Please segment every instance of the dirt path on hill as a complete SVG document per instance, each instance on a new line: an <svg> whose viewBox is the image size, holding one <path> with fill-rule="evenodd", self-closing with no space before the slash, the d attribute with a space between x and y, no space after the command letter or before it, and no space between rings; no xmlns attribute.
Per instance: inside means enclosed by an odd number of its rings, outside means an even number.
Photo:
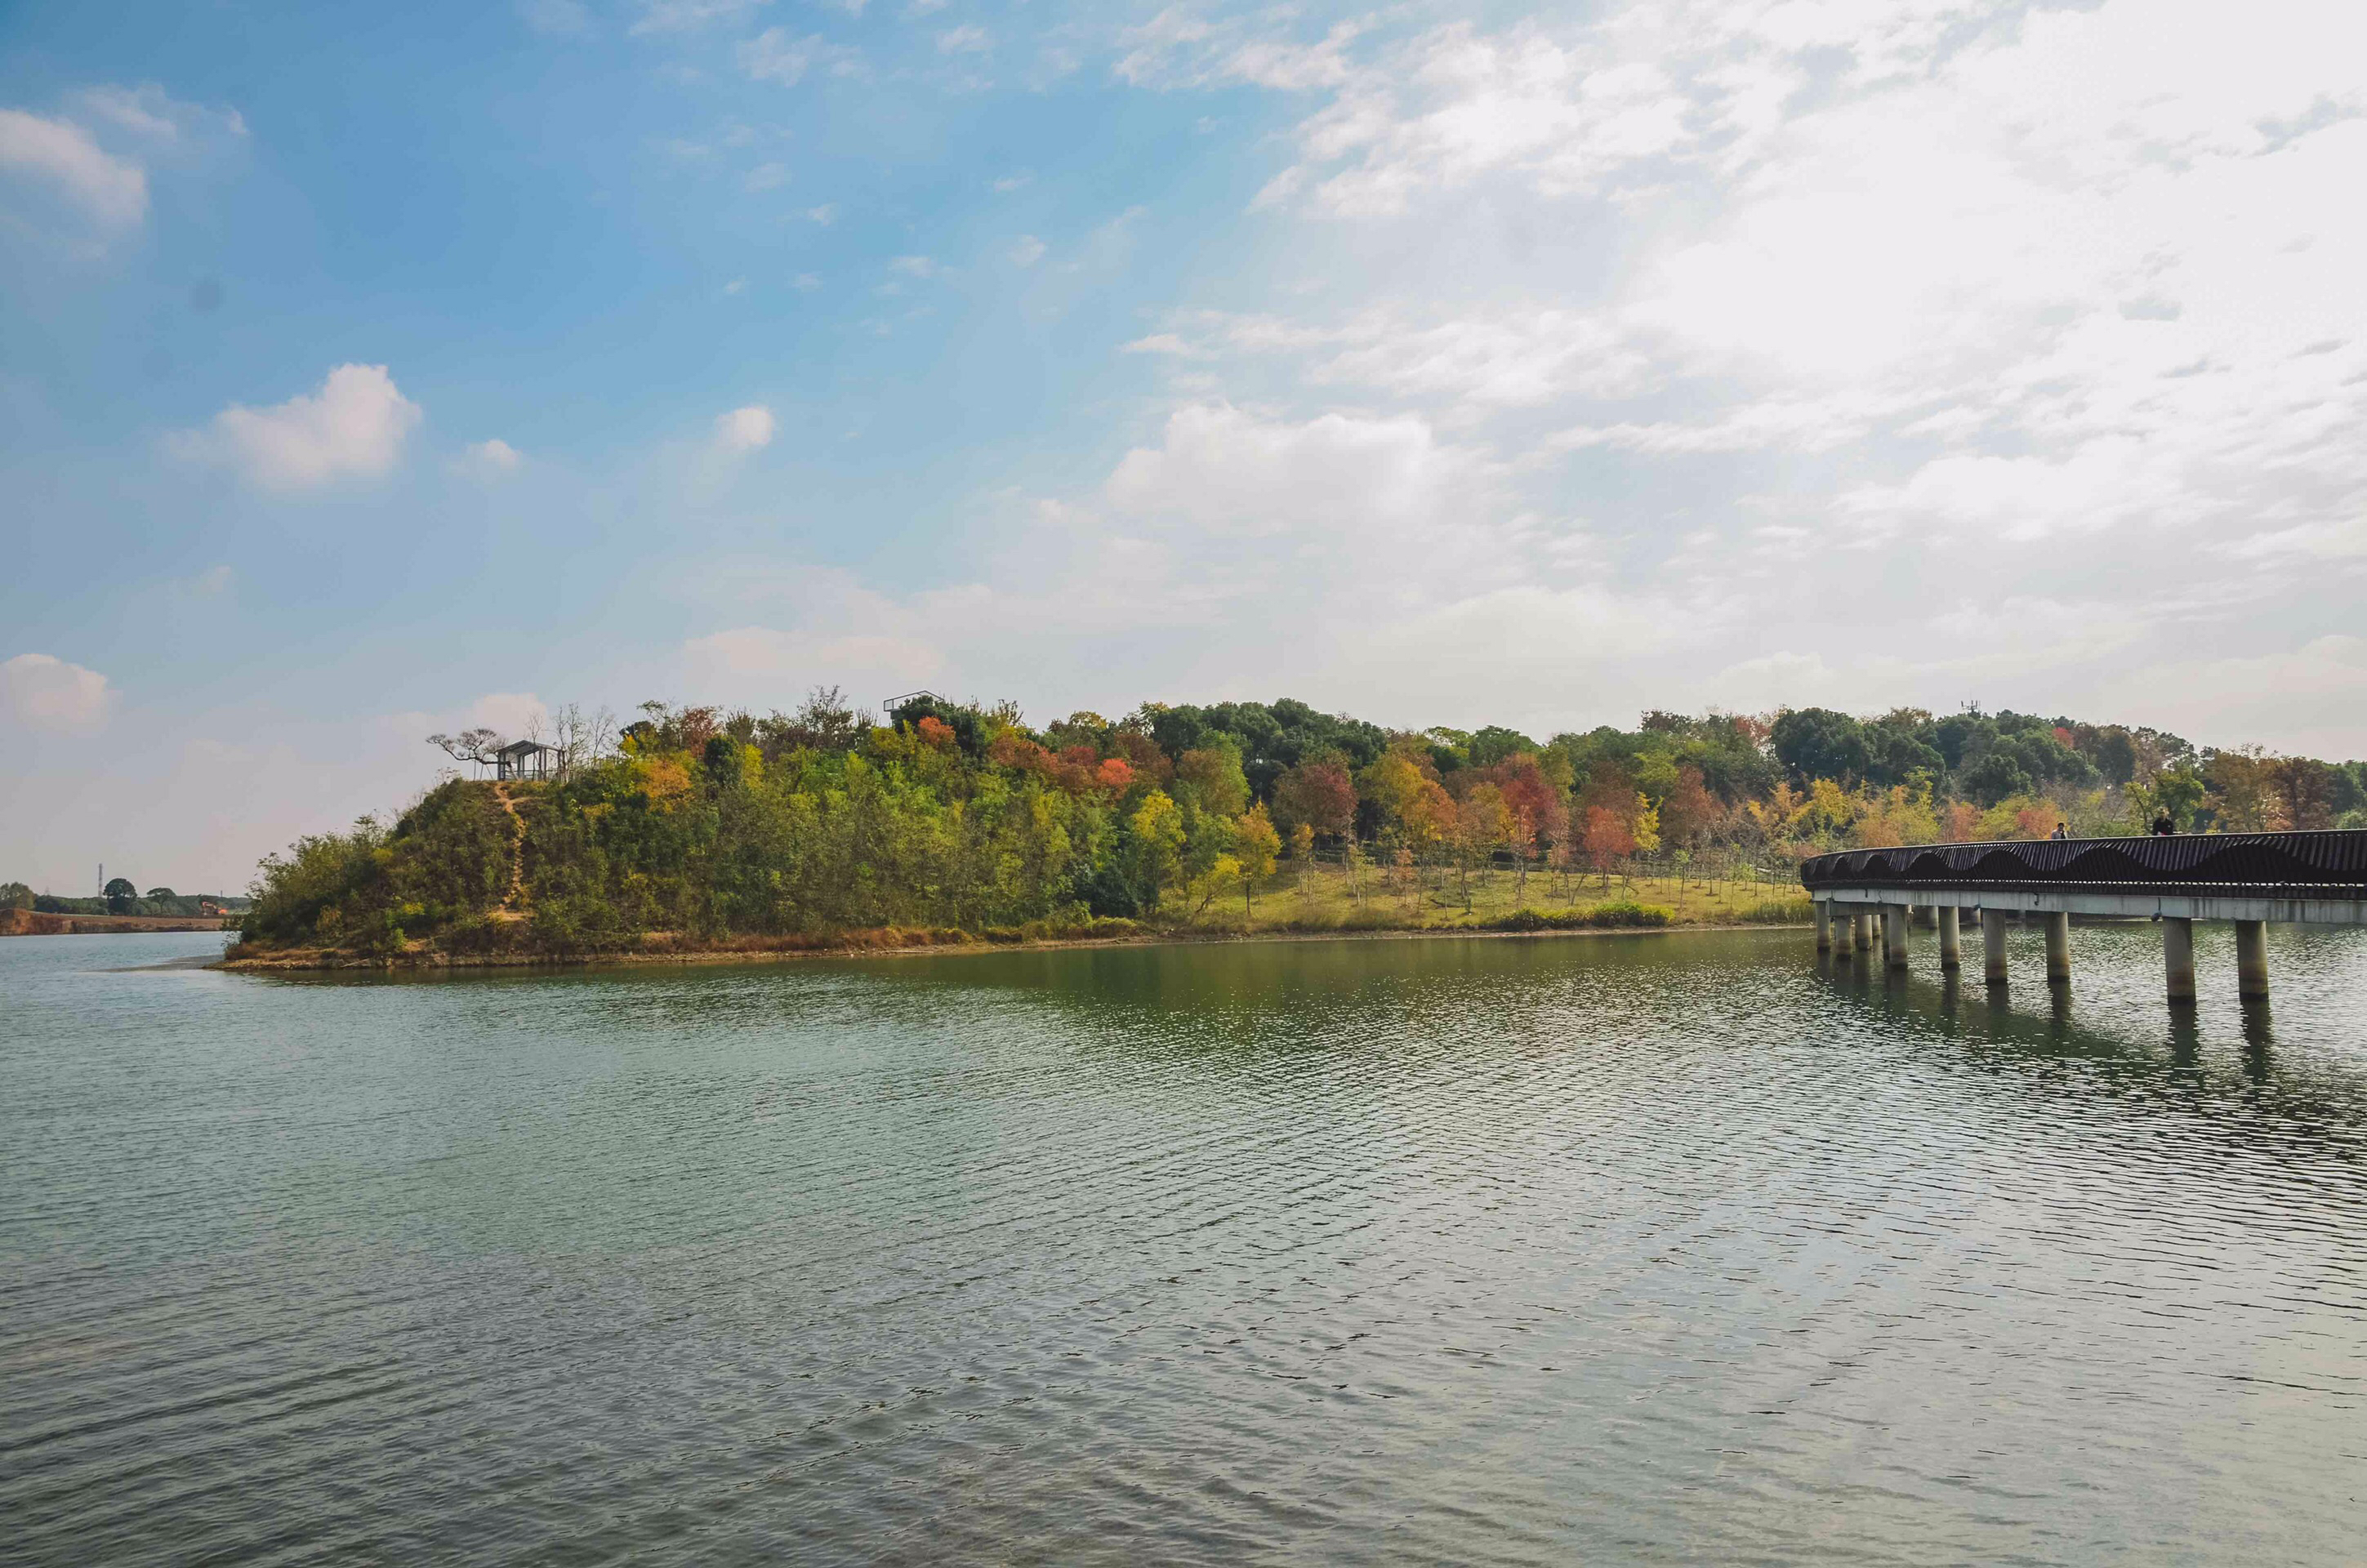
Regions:
<svg viewBox="0 0 2367 1568"><path fill-rule="evenodd" d="M503 903L492 914L496 919L519 920L527 919L527 911L522 908L525 898L523 873L523 852L526 827L504 782L496 781L493 787L496 798L511 820L513 828L510 880Z"/></svg>

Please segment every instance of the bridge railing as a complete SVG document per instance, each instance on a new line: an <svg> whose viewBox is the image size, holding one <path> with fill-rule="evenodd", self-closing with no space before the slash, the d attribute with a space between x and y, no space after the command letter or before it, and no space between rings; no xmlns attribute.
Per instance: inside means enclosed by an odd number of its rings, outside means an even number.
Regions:
<svg viewBox="0 0 2367 1568"><path fill-rule="evenodd" d="M2367 829L2325 830L1931 844L1852 850L1816 856L1800 863L1799 880L1809 891L1835 887L1911 888L1922 886L2024 888L2203 886L2218 889L2304 889L2367 897Z"/></svg>

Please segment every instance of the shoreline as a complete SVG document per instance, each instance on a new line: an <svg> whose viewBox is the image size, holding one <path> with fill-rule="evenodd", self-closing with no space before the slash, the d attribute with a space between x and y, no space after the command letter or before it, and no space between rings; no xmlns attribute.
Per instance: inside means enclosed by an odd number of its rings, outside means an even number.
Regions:
<svg viewBox="0 0 2367 1568"><path fill-rule="evenodd" d="M1234 943L1442 940L1539 940L1813 929L1809 921L1757 921L1527 930L1411 928L1239 933L1220 932L1040 939L1015 942L947 942L886 946L858 945L740 950L718 949L561 956L543 954L411 954L388 957L341 955L311 950L212 961L205 968L232 973L337 973L434 974L470 970L530 969L577 970L604 967L719 966L823 959L927 957L993 953Z"/></svg>

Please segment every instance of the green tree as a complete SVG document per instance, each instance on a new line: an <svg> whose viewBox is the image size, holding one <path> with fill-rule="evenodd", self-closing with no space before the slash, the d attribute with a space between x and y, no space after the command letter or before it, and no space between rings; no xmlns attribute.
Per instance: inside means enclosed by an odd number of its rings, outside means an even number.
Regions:
<svg viewBox="0 0 2367 1568"><path fill-rule="evenodd" d="M2099 772L2108 783L2125 786L2135 777L2140 759L2136 741L2126 728L2115 726L2098 732L2094 747L2094 761Z"/></svg>
<svg viewBox="0 0 2367 1568"><path fill-rule="evenodd" d="M2146 783L2131 784L2127 792L2129 827L2135 832L2148 831L2157 813L2168 813L2174 829L2186 832L2191 826L2195 811L2204 798L2208 789L2199 773L2191 768L2164 769Z"/></svg>
<svg viewBox="0 0 2367 1568"><path fill-rule="evenodd" d="M1984 807L1993 807L2009 798L2029 793L2033 786L2030 775L2009 751L1995 749L1967 767L1959 777L1959 784L1965 794Z"/></svg>
<svg viewBox="0 0 2367 1568"><path fill-rule="evenodd" d="M1224 819L1238 817L1249 806L1250 793L1239 745L1231 737L1218 733L1208 745L1185 750L1175 761L1174 791L1178 800L1188 800L1201 811Z"/></svg>
<svg viewBox="0 0 2367 1568"><path fill-rule="evenodd" d="M1821 707L1787 711L1777 718L1769 735L1772 752L1790 773L1795 784L1804 788L1820 777L1853 784L1865 776L1871 758L1864 728L1852 716Z"/></svg>

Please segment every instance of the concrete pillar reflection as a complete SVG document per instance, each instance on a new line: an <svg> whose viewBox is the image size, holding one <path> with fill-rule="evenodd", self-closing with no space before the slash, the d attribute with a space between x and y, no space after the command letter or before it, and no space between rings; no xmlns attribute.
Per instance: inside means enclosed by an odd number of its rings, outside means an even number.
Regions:
<svg viewBox="0 0 2367 1568"><path fill-rule="evenodd" d="M1829 953L1832 948L1831 929L1831 901L1818 898L1813 902L1816 950L1820 954Z"/></svg>
<svg viewBox="0 0 2367 1568"><path fill-rule="evenodd" d="M2197 997L2192 940L2192 922L2191 919L2165 917L2160 920L2165 957L2168 998L2173 1002L2191 1002Z"/></svg>

